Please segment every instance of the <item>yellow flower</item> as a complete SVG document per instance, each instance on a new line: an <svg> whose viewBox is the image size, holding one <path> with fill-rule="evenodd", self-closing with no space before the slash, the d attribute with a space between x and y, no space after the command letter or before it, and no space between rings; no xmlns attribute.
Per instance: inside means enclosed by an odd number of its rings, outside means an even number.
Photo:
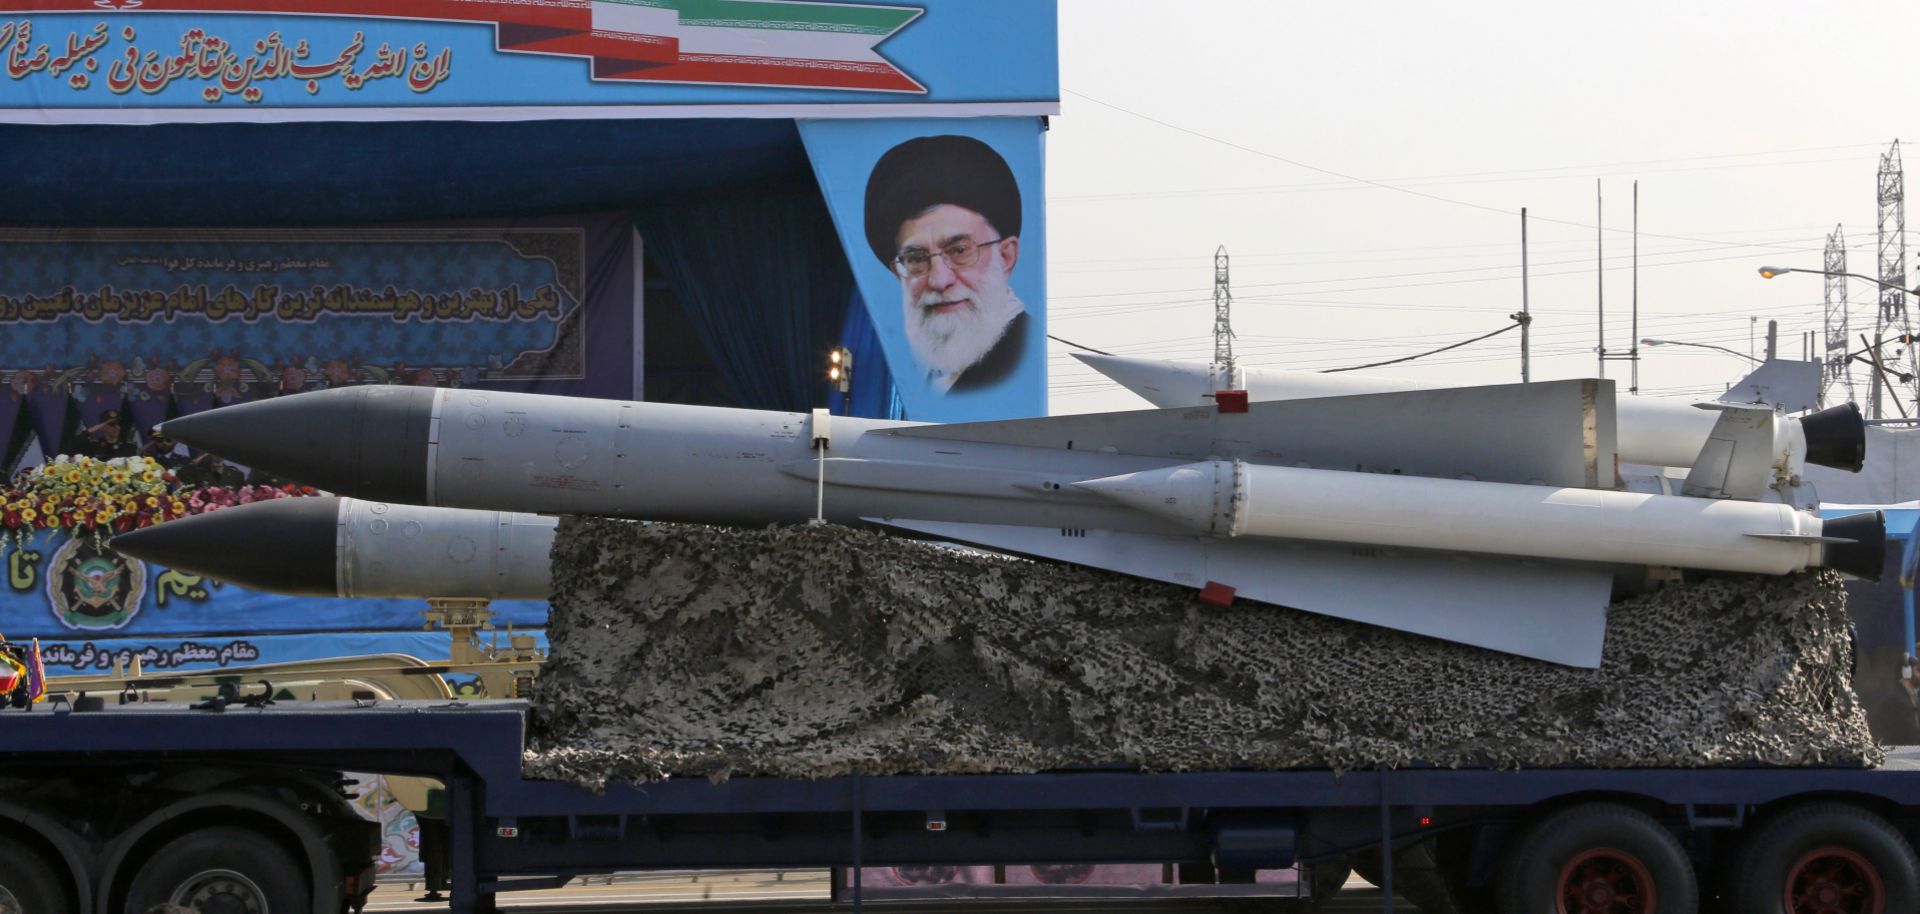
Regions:
<svg viewBox="0 0 1920 914"><path fill-rule="evenodd" d="M154 495L148 495L144 500L145 507L154 508L159 507L159 498Z"/></svg>
<svg viewBox="0 0 1920 914"><path fill-rule="evenodd" d="M111 522L114 516L110 511L99 511L94 516L94 522L97 524L106 524Z"/></svg>
<svg viewBox="0 0 1920 914"><path fill-rule="evenodd" d="M113 482L117 484L123 484L127 482L129 478L128 474L123 470L116 470L111 473L110 477Z"/></svg>
<svg viewBox="0 0 1920 914"><path fill-rule="evenodd" d="M147 469L142 474L142 481L148 483L155 483L159 481L161 477L160 471L154 469Z"/></svg>
<svg viewBox="0 0 1920 914"><path fill-rule="evenodd" d="M41 513L49 515L56 513L57 505L53 502L49 501L42 504L41 509Z"/></svg>
<svg viewBox="0 0 1920 914"><path fill-rule="evenodd" d="M23 522L31 524L37 520L40 515L31 508L27 508L21 511L21 517Z"/></svg>
<svg viewBox="0 0 1920 914"><path fill-rule="evenodd" d="M81 481L82 477L81 471L77 470L69 470L63 478L66 483L77 483Z"/></svg>

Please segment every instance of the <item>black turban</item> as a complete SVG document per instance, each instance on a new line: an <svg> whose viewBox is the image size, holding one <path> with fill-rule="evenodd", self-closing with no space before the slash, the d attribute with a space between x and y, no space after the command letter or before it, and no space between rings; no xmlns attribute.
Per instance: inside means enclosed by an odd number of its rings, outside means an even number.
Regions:
<svg viewBox="0 0 1920 914"><path fill-rule="evenodd" d="M896 240L901 224L928 209L945 203L978 212L1005 238L1020 234L1022 211L1019 189L1012 171L1004 159L984 142L967 136L943 135L911 139L892 148L877 161L866 188L865 223L869 243L874 255L890 268L897 253Z"/></svg>

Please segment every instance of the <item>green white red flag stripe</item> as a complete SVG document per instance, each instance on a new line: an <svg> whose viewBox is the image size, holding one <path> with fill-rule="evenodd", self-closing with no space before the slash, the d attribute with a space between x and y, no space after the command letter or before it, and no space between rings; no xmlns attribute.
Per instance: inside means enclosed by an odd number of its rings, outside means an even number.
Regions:
<svg viewBox="0 0 1920 914"><path fill-rule="evenodd" d="M496 28L496 45L503 51L587 57L593 78L709 84L840 89L924 93L927 89L881 55L875 47L918 17L922 11L914 7L808 0L0 0L0 16L56 12L288 14L492 23Z"/></svg>

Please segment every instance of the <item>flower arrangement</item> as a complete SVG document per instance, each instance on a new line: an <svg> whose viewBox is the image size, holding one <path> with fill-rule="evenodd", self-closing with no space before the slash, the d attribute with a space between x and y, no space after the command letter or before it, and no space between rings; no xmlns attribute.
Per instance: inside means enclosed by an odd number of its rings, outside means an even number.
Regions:
<svg viewBox="0 0 1920 914"><path fill-rule="evenodd" d="M0 535L21 543L40 529L60 530L72 536L89 535L100 538L177 518L263 500L317 493L312 487L237 486L182 487L175 475L148 457L129 457L106 460L62 455L39 467L18 473L12 485L0 486Z"/></svg>

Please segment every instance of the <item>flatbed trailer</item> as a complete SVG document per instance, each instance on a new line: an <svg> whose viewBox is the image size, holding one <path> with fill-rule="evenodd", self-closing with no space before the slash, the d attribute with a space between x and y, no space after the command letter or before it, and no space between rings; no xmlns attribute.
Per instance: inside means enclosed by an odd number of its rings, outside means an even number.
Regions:
<svg viewBox="0 0 1920 914"><path fill-rule="evenodd" d="M26 911L139 912L155 901L251 892L269 914L323 914L356 909L371 890L372 826L355 817L338 790L339 771L429 776L445 783L444 822L426 830L458 914L490 912L503 892L556 886L577 875L650 869L860 867L935 864L1169 863L1228 882L1299 863L1318 891L1357 862L1428 895L1422 909L1620 911L1702 910L1915 911L1920 887L1912 847L1920 832L1920 750L1896 750L1880 768L1615 769L1611 768L1309 770L1159 773L1099 769L1016 775L841 777L807 781L749 777L606 784L603 791L521 775L529 708L523 702L320 703L194 710L177 704L42 708L0 717L0 883Z"/></svg>

